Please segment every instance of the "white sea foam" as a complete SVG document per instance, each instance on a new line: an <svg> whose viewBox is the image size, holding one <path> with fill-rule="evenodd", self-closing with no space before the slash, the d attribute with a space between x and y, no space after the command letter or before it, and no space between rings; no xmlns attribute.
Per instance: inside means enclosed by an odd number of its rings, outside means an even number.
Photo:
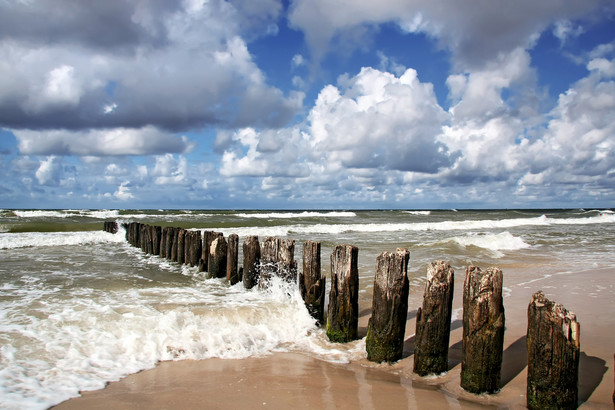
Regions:
<svg viewBox="0 0 615 410"><path fill-rule="evenodd" d="M337 217L356 217L356 213L347 211L332 211L322 212L312 211L294 212L276 211L278 212L254 213L237 213L235 216L246 218L271 219L283 219L306 218Z"/></svg>
<svg viewBox="0 0 615 410"><path fill-rule="evenodd" d="M489 250L493 253L495 257L502 257L503 253L500 251L509 250L507 251L518 250L531 247L522 238L514 236L510 232L507 231L495 234L481 234L471 233L464 236L460 236L449 238L445 242L454 242L465 247L474 246Z"/></svg>
<svg viewBox="0 0 615 410"><path fill-rule="evenodd" d="M113 234L102 231L84 231L82 232L36 232L14 233L0 233L0 249L12 249L28 247L51 246L68 246L103 243L117 243L124 242L125 238L124 234L120 232Z"/></svg>
<svg viewBox="0 0 615 410"><path fill-rule="evenodd" d="M25 312L19 301L3 303L0 333L11 336L13 343L2 342L0 349L2 365L0 372L0 408L45 408L74 396L80 391L102 388L107 381L116 380L128 374L152 367L160 360L223 358L241 358L266 355L273 351L307 349L316 355L329 356L320 342L305 339L321 337L296 288L275 279L268 291L244 290L242 284L228 288L221 280L204 281L198 288L170 288L130 289L107 292L79 289L59 300L38 293L35 298L41 301L32 312ZM333 360L348 361L347 356L358 354L349 346L340 349L330 346Z"/></svg>
<svg viewBox="0 0 615 410"><path fill-rule="evenodd" d="M334 224L288 225L256 227L218 228L213 228L226 234L235 233L239 235L280 236L290 236L294 233L299 234L328 234L333 235L356 232L370 233L433 231L450 231L461 230L465 231L493 229L506 229L525 226L574 225L587 225L592 224L615 223L615 214L604 213L596 216L576 218L550 218L544 215L537 217L501 219L488 219L434 222L400 223L341 224Z"/></svg>
<svg viewBox="0 0 615 410"><path fill-rule="evenodd" d="M431 211L404 211L404 212L409 214L418 215L429 216L431 213Z"/></svg>

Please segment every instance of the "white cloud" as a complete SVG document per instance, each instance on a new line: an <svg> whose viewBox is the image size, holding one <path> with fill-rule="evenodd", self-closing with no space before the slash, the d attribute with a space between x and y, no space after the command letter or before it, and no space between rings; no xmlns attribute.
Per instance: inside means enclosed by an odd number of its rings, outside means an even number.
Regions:
<svg viewBox="0 0 615 410"><path fill-rule="evenodd" d="M45 159L40 161L40 164L35 174L37 180L40 185L58 185L62 174L61 166L59 161L55 156L50 156Z"/></svg>
<svg viewBox="0 0 615 410"><path fill-rule="evenodd" d="M397 23L401 29L414 33L424 33L437 40L440 45L453 53L454 61L461 69L478 67L498 56L519 48L531 47L540 33L555 21L565 21L584 16L606 3L600 0L591 0L580 2L563 2L559 0L546 0L538 2L531 0L520 0L513 3L483 2L478 7L474 0L418 0L414 1L384 0L377 2L350 2L343 0L298 0L293 3L289 18L291 24L304 31L307 41L316 60L322 59L334 37L359 26L389 22Z"/></svg>
<svg viewBox="0 0 615 410"><path fill-rule="evenodd" d="M148 126L176 130L186 130L211 124L230 126L281 126L294 116L302 104L294 95L286 96L278 89L268 85L247 49L245 39L269 33L282 9L281 1L275 0L253 2L236 0L200 2L103 2L94 7L88 4L54 5L53 10L54 22L47 22L45 15L51 13L50 6L43 3L28 6L17 3L0 5L4 23L17 19L21 24L2 24L0 31L0 126L13 129L76 129L143 128ZM108 34L109 26L100 23L106 19L113 22L113 35Z"/></svg>
<svg viewBox="0 0 615 410"><path fill-rule="evenodd" d="M370 68L364 68L356 77L340 80L347 87L343 90L331 85L324 87L309 115L310 129L310 143L313 157L326 157L331 162L350 168L378 168L431 173L450 162L449 154L443 146L435 141L443 122L447 121L447 115L438 104L431 84L419 82L415 70L408 70L399 77Z"/></svg>
<svg viewBox="0 0 615 410"><path fill-rule="evenodd" d="M570 20L558 20L555 24L553 31L554 36L557 37L562 45L571 37L577 37L581 35L584 31L583 26L574 26Z"/></svg>
<svg viewBox="0 0 615 410"><path fill-rule="evenodd" d="M615 60L608 60L604 58L597 58L591 60L587 65L587 69L590 71L596 71L602 76L606 78L615 77Z"/></svg>
<svg viewBox="0 0 615 410"><path fill-rule="evenodd" d="M151 174L155 178L154 183L158 185L187 185L191 182L188 177L188 166L186 158L180 155L178 159L170 154L156 157L156 162Z"/></svg>
<svg viewBox="0 0 615 410"><path fill-rule="evenodd" d="M119 185L117 190L116 191L113 195L116 199L123 200L123 201L127 200L134 199L134 195L130 192L129 184L131 183L128 181L124 181Z"/></svg>
<svg viewBox="0 0 615 410"><path fill-rule="evenodd" d="M97 156L118 155L145 155L165 153L185 153L193 150L194 144L185 137L177 137L173 135L159 130L151 126L135 129L130 128L96 129L81 131L54 130L48 131L12 130L18 141L18 147L21 154L34 155L46 155L50 154L59 155Z"/></svg>
<svg viewBox="0 0 615 410"><path fill-rule="evenodd" d="M291 66L292 68L296 68L304 65L305 63L304 57L300 54L295 54L292 59L291 62Z"/></svg>

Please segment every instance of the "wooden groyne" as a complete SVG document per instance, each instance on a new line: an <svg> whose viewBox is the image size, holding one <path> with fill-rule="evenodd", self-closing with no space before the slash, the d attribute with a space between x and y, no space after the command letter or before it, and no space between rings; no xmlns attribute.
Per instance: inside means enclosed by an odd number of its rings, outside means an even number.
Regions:
<svg viewBox="0 0 615 410"><path fill-rule="evenodd" d="M127 242L147 253L194 267L207 274L206 278L225 278L232 285L242 281L246 289L256 287L266 290L274 277L296 284L309 312L319 325L325 325L329 341L343 343L358 339L358 291L359 287L358 248L352 245L337 245L331 253L331 277L328 309L325 316L325 279L321 274L321 248L319 242L307 241L303 244L303 271L299 274L294 256L295 240L268 237L260 244L258 236L247 236L243 242L243 266L239 266L239 237L233 233L227 238L219 232L155 226L134 222L122 224ZM549 301L540 290L533 295L528 308L527 347L528 351L527 408L576 408L578 403L578 379L580 348L580 327L575 315L560 305ZM504 339L503 272L497 268L482 269L470 265L466 270L463 293L463 328L460 384L463 389L475 394L492 393L499 391ZM377 258L371 316L368 323L366 350L368 360L379 362L393 362L402 358L408 309L408 286L407 267L411 254L406 248L394 252L383 252ZM423 303L417 312L414 348L414 372L421 376L447 372L454 282L454 271L445 261L433 261L428 267ZM119 232L117 221L106 221L103 227L104 231L114 234Z"/></svg>

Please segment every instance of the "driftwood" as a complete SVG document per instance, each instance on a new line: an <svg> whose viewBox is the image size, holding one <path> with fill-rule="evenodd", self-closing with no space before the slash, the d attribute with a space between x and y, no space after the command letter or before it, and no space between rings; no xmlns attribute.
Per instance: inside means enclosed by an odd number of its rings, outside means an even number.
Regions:
<svg viewBox="0 0 615 410"><path fill-rule="evenodd" d="M528 309L528 324L527 337L528 359L527 392L527 408L534 409L554 408L561 409L575 409L578 405L578 380L580 345L580 326L574 313L568 311L561 305L548 300L542 291L538 291L532 296Z"/></svg>
<svg viewBox="0 0 615 410"><path fill-rule="evenodd" d="M383 252L378 257L374 284L372 310L372 315L368 323L366 346L368 360L379 362L393 362L401 359L403 354L404 336L407 318L409 286L407 274L407 267L410 256L408 249L397 249L396 252Z"/></svg>
<svg viewBox="0 0 615 410"><path fill-rule="evenodd" d="M414 372L422 376L430 374L439 374L447 371L453 296L454 292L454 272L450 265L442 261L435 261L430 263L427 270L427 277L428 281L425 288L422 307L418 309L416 320L416 327L414 351Z"/></svg>
<svg viewBox="0 0 615 410"><path fill-rule="evenodd" d="M260 258L260 246L258 236L249 236L243 240L243 282L245 288L249 289L255 286L259 280Z"/></svg>
<svg viewBox="0 0 615 410"><path fill-rule="evenodd" d="M339 245L335 247L331 257L331 288L329 296L329 303L326 330L327 336L331 341L343 343L357 339L358 329L358 288L359 284L358 265L358 248L351 245Z"/></svg>
<svg viewBox="0 0 615 410"><path fill-rule="evenodd" d="M502 362L505 318L502 294L502 271L497 268L490 268L484 271L474 266L469 266L466 270L463 295L463 331L462 350L461 387L470 392L478 394L496 392L499 388L501 366Z"/></svg>
<svg viewBox="0 0 615 410"><path fill-rule="evenodd" d="M311 315L316 319L318 324L324 323L324 313L326 278L321 275L321 246L320 242L310 241L309 240L303 243L303 271L300 275L299 280L299 284L300 292L307 308Z"/></svg>
<svg viewBox="0 0 615 410"><path fill-rule="evenodd" d="M227 257L226 278L232 286L233 285L240 281L238 266L238 247L239 239L237 234L231 234L228 239L227 248Z"/></svg>
<svg viewBox="0 0 615 410"><path fill-rule="evenodd" d="M226 276L227 258L227 242L223 236L219 236L213 240L210 246L208 261L207 278L223 278Z"/></svg>

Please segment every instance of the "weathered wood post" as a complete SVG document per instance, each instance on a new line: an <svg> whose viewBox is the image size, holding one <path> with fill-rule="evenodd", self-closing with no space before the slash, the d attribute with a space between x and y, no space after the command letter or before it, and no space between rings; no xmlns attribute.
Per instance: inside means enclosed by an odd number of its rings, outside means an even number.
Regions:
<svg viewBox="0 0 615 410"><path fill-rule="evenodd" d="M227 242L223 236L219 236L212 241L209 252L208 263L207 278L223 278L226 276L227 262Z"/></svg>
<svg viewBox="0 0 615 410"><path fill-rule="evenodd" d="M168 227L162 227L161 237L160 244L160 251L159 256L166 259L167 257L167 245Z"/></svg>
<svg viewBox="0 0 615 410"><path fill-rule="evenodd" d="M243 246L243 281L245 289L249 289L255 286L259 280L260 258L260 246L258 236L249 236L244 239Z"/></svg>
<svg viewBox="0 0 615 410"><path fill-rule="evenodd" d="M212 241L223 234L212 231L204 231L203 235L202 256L201 255L202 262L199 262L199 270L204 271L208 270L210 250Z"/></svg>
<svg viewBox="0 0 615 410"><path fill-rule="evenodd" d="M139 247L143 252L147 253L148 247L148 229L147 225L143 224L139 224Z"/></svg>
<svg viewBox="0 0 615 410"><path fill-rule="evenodd" d="M106 232L110 233L115 234L118 232L118 225L116 221L105 221L104 224L103 230Z"/></svg>
<svg viewBox="0 0 615 410"><path fill-rule="evenodd" d="M271 279L274 275L282 278L288 281L296 281L296 263L294 259L294 239L287 239L281 240L275 237L266 237L261 248L261 262L259 284L260 289L266 288L269 286Z"/></svg>
<svg viewBox="0 0 615 410"><path fill-rule="evenodd" d="M179 264L183 264L185 259L185 239L186 231L182 228L178 228L177 237L177 249L176 260Z"/></svg>
<svg viewBox="0 0 615 410"><path fill-rule="evenodd" d="M329 303L326 330L326 334L331 341L343 343L357 339L358 329L358 289L359 285L358 264L358 248L351 245L339 245L335 247L331 256L331 288L329 296Z"/></svg>
<svg viewBox="0 0 615 410"><path fill-rule="evenodd" d="M397 249L396 252L382 252L377 258L377 264L374 282L372 310L372 315L369 320L366 341L368 360L376 362L392 362L402 359L404 338L408 309L409 284L407 274L407 270L410 254L407 249Z"/></svg>
<svg viewBox="0 0 615 410"><path fill-rule="evenodd" d="M198 231L190 231L190 244L187 248L187 259L186 263L189 263L190 266L198 266L199 260L202 254L202 245L201 232L197 230Z"/></svg>
<svg viewBox="0 0 615 410"><path fill-rule="evenodd" d="M574 313L568 311L561 305L548 300L542 291L538 291L532 296L528 309L527 347L528 351L527 396L527 408L532 409L576 409L578 405L578 379L580 348L580 326Z"/></svg>
<svg viewBox="0 0 615 410"><path fill-rule="evenodd" d="M295 283L297 280L297 264L294 258L295 240L293 239L288 238L281 240L278 257L278 274L284 279L289 282Z"/></svg>
<svg viewBox="0 0 615 410"><path fill-rule="evenodd" d="M278 266L277 266L279 251L281 243L280 239L275 237L266 237L261 246L261 258L259 282L259 288L263 289L268 287L273 276L277 274Z"/></svg>
<svg viewBox="0 0 615 410"><path fill-rule="evenodd" d="M503 279L501 270L497 268L488 268L485 272L474 266L468 266L466 272L463 294L463 325L461 387L470 392L478 394L483 393L493 393L499 389L500 375L503 352L504 331L505 319L502 292Z"/></svg>
<svg viewBox="0 0 615 410"><path fill-rule="evenodd" d="M151 231L152 229L152 253L155 255L159 255L160 253L161 238L162 232L162 228L159 226L152 226Z"/></svg>
<svg viewBox="0 0 615 410"><path fill-rule="evenodd" d="M442 261L434 261L429 264L427 271L427 282L424 293L422 308L418 309L416 320L416 327L414 351L414 372L422 376L430 374L439 374L448 371L448 355L450 336L450 329L454 288L454 271L449 264Z"/></svg>
<svg viewBox="0 0 615 410"><path fill-rule="evenodd" d="M170 260L174 259L173 258L173 252L174 246L176 251L176 228L172 227L168 227L167 230L166 251L166 258Z"/></svg>
<svg viewBox="0 0 615 410"><path fill-rule="evenodd" d="M230 234L228 239L227 250L227 259L226 274L226 278L232 286L233 285L240 281L238 263L238 249L239 239L237 234Z"/></svg>
<svg viewBox="0 0 615 410"><path fill-rule="evenodd" d="M304 242L303 247L303 272L300 274L299 281L300 292L307 308L310 313L317 321L319 325L324 323L324 310L325 298L326 278L321 275L321 243L309 240Z"/></svg>

